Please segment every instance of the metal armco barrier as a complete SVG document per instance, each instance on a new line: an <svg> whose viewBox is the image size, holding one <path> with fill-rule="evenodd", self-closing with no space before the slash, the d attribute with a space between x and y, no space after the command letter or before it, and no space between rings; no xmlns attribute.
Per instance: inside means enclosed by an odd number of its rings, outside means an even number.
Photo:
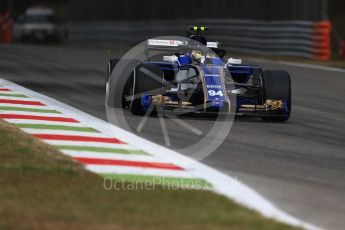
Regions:
<svg viewBox="0 0 345 230"><path fill-rule="evenodd" d="M136 0L116 1L112 0L83 0L81 1L69 1L70 11L70 19L73 21L113 21L164 20L209 18L218 19L225 19L229 18L236 19L265 20L275 21L286 20L321 21L328 18L328 0L236 0L175 0L171 1L151 0L140 1ZM23 4L28 1L16 1ZM49 0L51 2L61 2L62 0L57 1Z"/></svg>
<svg viewBox="0 0 345 230"><path fill-rule="evenodd" d="M13 21L9 13L5 13L7 14L0 14L0 43L11 43L12 41L13 23Z"/></svg>
<svg viewBox="0 0 345 230"><path fill-rule="evenodd" d="M149 21L115 22L110 21L86 22L71 23L69 26L69 41L72 43L98 45L111 45L116 43L123 42L130 44L134 44L144 40L150 37L161 36L184 36L188 25L200 25L207 26L211 28L207 36L210 41L214 40L221 42L222 46L231 51L253 54L268 55L277 55L302 57L319 60L328 60L331 56L330 34L331 30L331 23L327 21L314 22L308 21L262 21L246 20L224 19L207 19L191 20L176 20L172 21L162 20Z"/></svg>

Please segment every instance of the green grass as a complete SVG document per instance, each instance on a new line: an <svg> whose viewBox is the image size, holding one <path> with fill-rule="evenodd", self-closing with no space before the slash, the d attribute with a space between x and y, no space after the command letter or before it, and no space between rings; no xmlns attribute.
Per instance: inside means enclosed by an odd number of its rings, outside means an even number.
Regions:
<svg viewBox="0 0 345 230"><path fill-rule="evenodd" d="M294 229L289 226L267 219L262 218L259 214L239 206L225 198L207 191L185 190L166 190L161 187L157 187L153 190L137 190L131 191L124 189L104 189L102 178L87 171L67 157L62 155L55 149L41 142L22 132L16 127L0 121L0 155L1 159L0 168L0 229L148 229L184 229L188 230L217 229L284 229ZM140 178L141 182L145 182L145 178Z"/></svg>

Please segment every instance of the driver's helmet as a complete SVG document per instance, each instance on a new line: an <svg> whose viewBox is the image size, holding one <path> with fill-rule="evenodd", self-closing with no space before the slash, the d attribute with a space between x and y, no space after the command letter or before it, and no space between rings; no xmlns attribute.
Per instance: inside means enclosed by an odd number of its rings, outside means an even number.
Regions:
<svg viewBox="0 0 345 230"><path fill-rule="evenodd" d="M203 56L201 52L202 51L196 50L192 50L191 57L192 57L192 61L195 62L200 63L202 62Z"/></svg>

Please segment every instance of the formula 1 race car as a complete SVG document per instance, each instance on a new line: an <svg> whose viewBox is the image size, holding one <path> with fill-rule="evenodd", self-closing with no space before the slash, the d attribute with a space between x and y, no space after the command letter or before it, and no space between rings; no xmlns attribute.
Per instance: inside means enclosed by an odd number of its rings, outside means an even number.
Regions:
<svg viewBox="0 0 345 230"><path fill-rule="evenodd" d="M163 51L171 55L159 56L159 60L154 60L153 56L147 55L147 60L137 65L126 82L122 95L117 95L123 99L122 107L130 110L133 114L138 115L152 114L158 111L182 113L235 113L235 115L256 116L269 121L285 121L289 119L291 110L291 83L289 73L283 70L263 70L260 66L242 64L242 60L230 58L224 62L225 51L219 47L219 42L208 42L202 33L208 29L207 27L189 27L189 33L186 40L150 39L146 40L146 53L158 51ZM108 81L115 66L115 60L110 60L108 66L107 77Z"/></svg>

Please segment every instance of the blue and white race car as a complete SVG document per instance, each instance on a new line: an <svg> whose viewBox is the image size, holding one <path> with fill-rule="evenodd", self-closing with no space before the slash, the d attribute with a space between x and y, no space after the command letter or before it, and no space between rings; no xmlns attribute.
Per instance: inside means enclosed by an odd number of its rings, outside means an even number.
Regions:
<svg viewBox="0 0 345 230"><path fill-rule="evenodd" d="M181 114L190 113L233 113L237 115L256 116L269 121L285 121L289 119L291 111L291 83L289 73L283 70L264 70L259 66L242 64L242 60L231 58L224 60L225 51L219 48L219 42L208 42L202 33L209 28L192 26L189 30L186 40L150 39L146 40L146 53L163 51L170 55L147 55L147 60L137 65L128 78L122 92L117 96L122 98L122 107L128 109L135 115L153 114L157 112L169 112ZM109 60L107 78L109 80L115 65L115 60Z"/></svg>

